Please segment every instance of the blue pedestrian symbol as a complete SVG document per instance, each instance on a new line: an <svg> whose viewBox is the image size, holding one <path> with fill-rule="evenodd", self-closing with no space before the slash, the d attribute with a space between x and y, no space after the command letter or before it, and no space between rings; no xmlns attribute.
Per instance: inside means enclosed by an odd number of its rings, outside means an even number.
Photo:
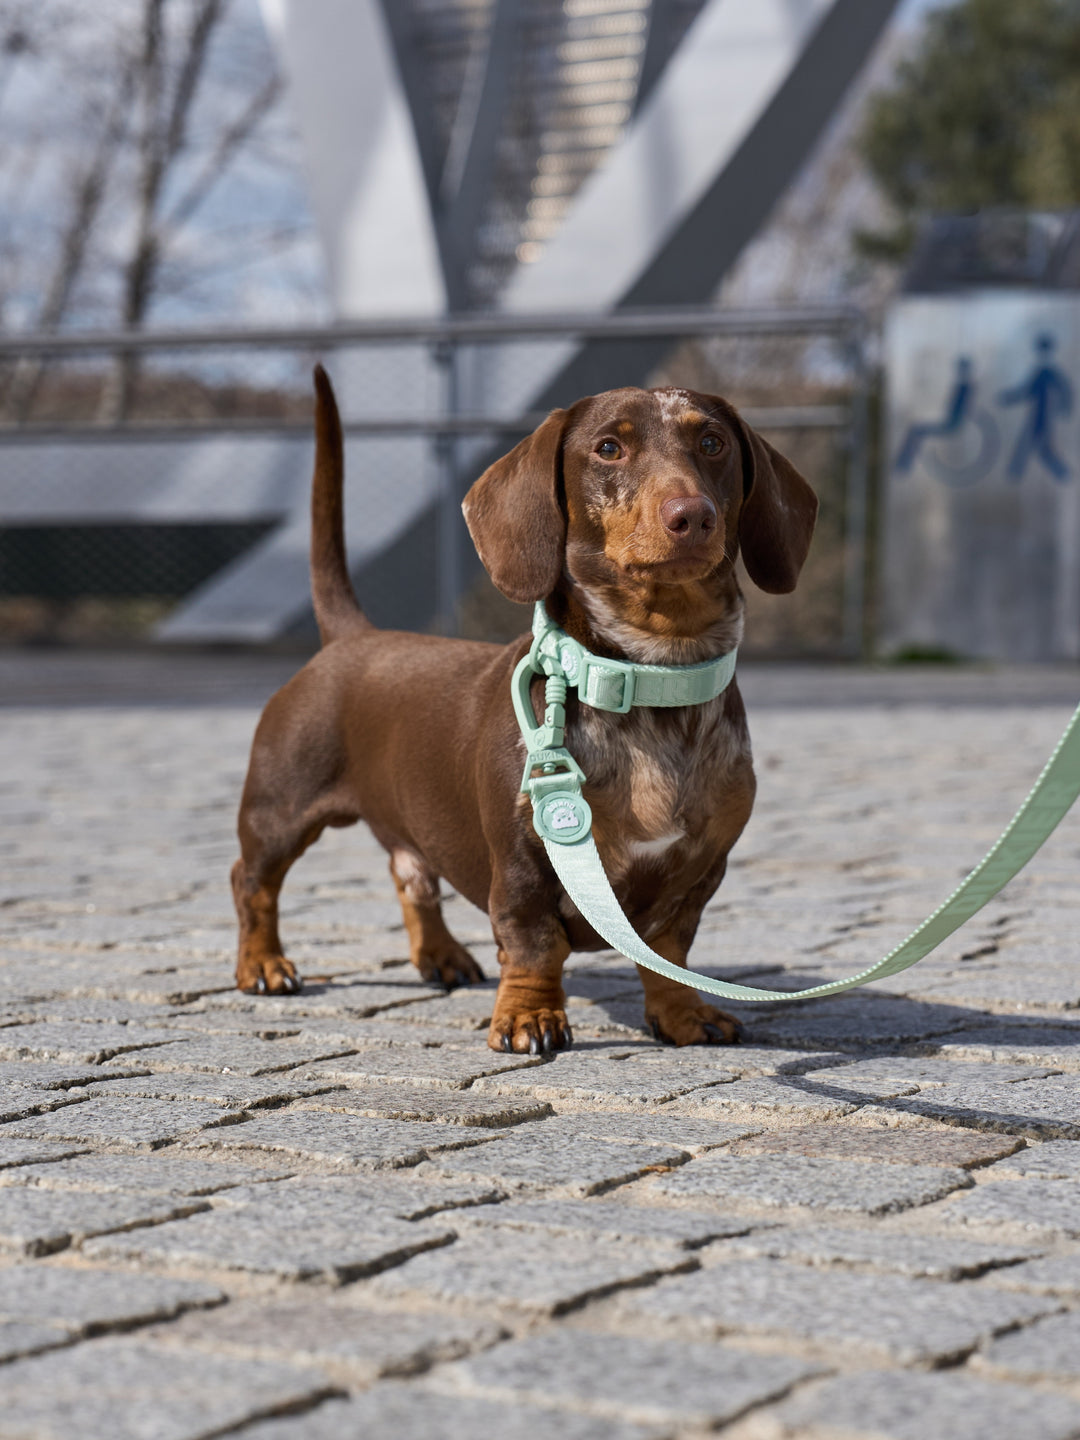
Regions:
<svg viewBox="0 0 1080 1440"><path fill-rule="evenodd" d="M895 468L902 473L910 472L927 442L945 442L928 445L924 460L925 467L940 480L953 485L966 485L982 477L991 469L997 457L999 446L999 432L992 416L975 406L974 366L970 357L961 355L957 360L953 385L941 420L911 424L896 457Z"/></svg>
<svg viewBox="0 0 1080 1440"><path fill-rule="evenodd" d="M1073 391L1067 376L1053 364L1051 358L1056 346L1055 338L1050 333L1041 333L1036 340L1037 367L1027 380L999 395L998 400L1001 405L1027 404L1030 408L1007 467L1008 477L1018 482L1022 479L1032 457L1037 457L1058 481L1064 481L1069 473L1069 466L1055 447L1054 430L1055 421L1072 413Z"/></svg>

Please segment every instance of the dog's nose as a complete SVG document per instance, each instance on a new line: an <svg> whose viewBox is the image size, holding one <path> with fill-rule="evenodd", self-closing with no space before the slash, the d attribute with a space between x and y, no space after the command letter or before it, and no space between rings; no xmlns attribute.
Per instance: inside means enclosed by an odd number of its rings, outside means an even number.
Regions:
<svg viewBox="0 0 1080 1440"><path fill-rule="evenodd" d="M716 505L706 496L700 495L671 497L660 506L660 517L665 529L677 540L686 544L693 544L706 539L716 527Z"/></svg>

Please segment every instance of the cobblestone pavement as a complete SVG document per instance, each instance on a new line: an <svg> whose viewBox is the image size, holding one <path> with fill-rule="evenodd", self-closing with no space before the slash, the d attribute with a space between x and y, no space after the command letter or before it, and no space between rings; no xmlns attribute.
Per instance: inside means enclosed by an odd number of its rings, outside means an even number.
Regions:
<svg viewBox="0 0 1080 1440"><path fill-rule="evenodd" d="M102 692L86 665L69 685L62 662L5 658L0 735L0 1436L27 1440L185 1440L230 1434L258 1440L439 1440L553 1430L568 1440L683 1440L718 1431L732 1440L1061 1440L1080 1435L1080 899L1080 815L1071 816L1028 870L935 956L884 986L816 1003L742 1007L744 1045L671 1051L643 1036L634 969L616 956L575 956L567 971L575 1049L548 1061L491 1053L483 1036L495 985L444 996L412 972L384 856L362 829L328 834L297 867L286 890L285 940L308 980L298 999L254 999L231 990L233 921L227 887L234 814L254 719L277 662L246 675L241 660L178 664L191 690L161 668L116 661ZM747 672L744 678L760 781L758 807L692 955L698 967L789 988L859 969L889 948L952 888L1010 818L1067 719L1077 674ZM452 897L447 916L490 976L496 969L486 918Z"/></svg>

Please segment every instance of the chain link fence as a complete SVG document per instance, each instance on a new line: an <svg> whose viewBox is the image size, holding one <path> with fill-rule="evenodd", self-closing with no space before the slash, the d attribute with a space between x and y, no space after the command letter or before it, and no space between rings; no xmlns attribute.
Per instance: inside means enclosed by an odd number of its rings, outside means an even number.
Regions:
<svg viewBox="0 0 1080 1440"><path fill-rule="evenodd" d="M791 311L641 311L602 316L485 316L302 329L0 337L0 640L117 638L310 644L314 635L306 587L306 521L311 460L311 368L319 359L331 373L341 403L347 448L349 553L362 603L377 623L498 638L521 632L527 613L497 596L479 568L460 514L460 497L483 467L534 427L550 407L617 384L678 385L723 395L808 477L821 499L819 533L795 596L761 596L748 584L747 652L776 656L854 656L863 650L867 532L867 374L862 319L850 309Z"/></svg>

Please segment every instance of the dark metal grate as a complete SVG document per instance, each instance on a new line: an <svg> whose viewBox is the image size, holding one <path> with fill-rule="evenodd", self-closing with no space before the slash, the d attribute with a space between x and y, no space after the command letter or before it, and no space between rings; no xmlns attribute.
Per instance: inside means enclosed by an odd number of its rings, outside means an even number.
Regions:
<svg viewBox="0 0 1080 1440"><path fill-rule="evenodd" d="M187 594L268 534L276 522L209 524L96 524L0 527L0 595L66 599L85 597L179 597Z"/></svg>

